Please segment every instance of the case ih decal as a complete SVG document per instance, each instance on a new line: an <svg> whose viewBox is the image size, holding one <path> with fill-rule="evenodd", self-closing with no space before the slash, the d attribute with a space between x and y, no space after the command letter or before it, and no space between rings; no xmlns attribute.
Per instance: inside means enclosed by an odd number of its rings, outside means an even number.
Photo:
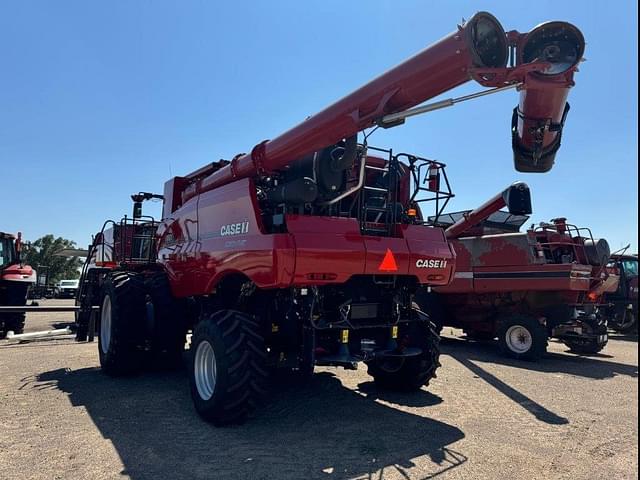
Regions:
<svg viewBox="0 0 640 480"><path fill-rule="evenodd" d="M447 265L447 261L442 259L418 259L416 262L416 268L423 268L444 269Z"/></svg>
<svg viewBox="0 0 640 480"><path fill-rule="evenodd" d="M231 224L223 225L220 230L220 235L223 236L239 235L249 233L249 224L248 220L243 222L235 223Z"/></svg>

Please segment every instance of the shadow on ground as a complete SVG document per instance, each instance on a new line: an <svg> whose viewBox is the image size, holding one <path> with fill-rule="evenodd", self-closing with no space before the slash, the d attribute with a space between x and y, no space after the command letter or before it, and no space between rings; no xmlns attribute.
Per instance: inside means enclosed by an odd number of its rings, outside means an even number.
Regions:
<svg viewBox="0 0 640 480"><path fill-rule="evenodd" d="M442 398L424 389L416 392L407 392L383 390L376 387L373 381L359 383L356 390L370 400L382 400L394 404L416 408L428 407L437 405L443 402Z"/></svg>
<svg viewBox="0 0 640 480"><path fill-rule="evenodd" d="M638 342L639 337L637 332L631 333L622 333L613 331L609 331L609 340L625 341L632 342Z"/></svg>
<svg viewBox="0 0 640 480"><path fill-rule="evenodd" d="M179 478L274 478L369 478L384 479L390 471L407 479L414 478L407 470L419 461L423 472L432 472L417 478L433 478L465 462L467 457L447 447L464 437L463 431L451 425L391 408L376 401L378 397L372 385L362 384L358 392L346 388L331 373L318 373L306 386L276 386L269 404L243 426L218 429L201 421L194 412L188 392L187 380L183 372L149 374L141 377L114 379L107 377L94 367L73 371L60 369L42 373L33 387L38 389L57 388L67 393L73 406L84 407L104 437L110 440L119 453L127 474L133 479ZM415 401L421 406L434 405L442 400L426 391L418 394ZM407 399L400 394L395 403L405 403Z"/></svg>
<svg viewBox="0 0 640 480"><path fill-rule="evenodd" d="M472 342L462 339L447 337L443 337L441 342L442 352L450 355L458 360L462 359L500 364L545 373L561 373L600 380L610 378L619 375L626 375L634 378L638 378L638 366L609 361L611 355L601 354L586 356L548 352L540 361L532 362L512 359L501 355L496 344L492 342Z"/></svg>
<svg viewBox="0 0 640 480"><path fill-rule="evenodd" d="M448 337L443 337L441 342L442 352L449 355L473 373L510 399L525 409L539 421L553 425L562 425L570 423L567 418L557 414L543 406L483 368L479 363L492 363L520 368L545 373L562 373L594 379L602 379L611 378L617 375L625 375L638 378L638 370L637 366L618 363L605 360L613 357L603 354L589 357L551 353L547 353L544 358L536 362L530 362L512 359L504 356L499 353L495 342L477 342Z"/></svg>

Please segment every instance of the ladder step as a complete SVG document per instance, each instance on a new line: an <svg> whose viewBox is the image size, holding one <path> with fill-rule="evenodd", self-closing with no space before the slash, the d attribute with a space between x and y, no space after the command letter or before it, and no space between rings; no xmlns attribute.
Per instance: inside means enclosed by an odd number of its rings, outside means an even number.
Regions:
<svg viewBox="0 0 640 480"><path fill-rule="evenodd" d="M365 231L378 232L382 232L387 233L389 230L386 228L377 228L365 227L364 229Z"/></svg>
<svg viewBox="0 0 640 480"><path fill-rule="evenodd" d="M389 209L388 208L376 207L365 207L364 210L368 212L376 212L385 213L389 212Z"/></svg>

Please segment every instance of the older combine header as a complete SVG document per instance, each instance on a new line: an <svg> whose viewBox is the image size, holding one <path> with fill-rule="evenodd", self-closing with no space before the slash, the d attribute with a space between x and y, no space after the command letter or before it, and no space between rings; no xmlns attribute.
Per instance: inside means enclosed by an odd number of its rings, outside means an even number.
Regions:
<svg viewBox="0 0 640 480"><path fill-rule="evenodd" d="M513 115L512 131L515 166L520 171L543 172L552 168L568 108L566 97L585 46L582 35L574 26L560 22L545 23L526 34L505 31L490 13L478 13L446 37L276 138L256 144L249 152L210 164L187 175L170 179L165 185L162 222L141 217L139 204L151 194L136 195L134 217L106 225L94 242L78 300L83 309L78 316L79 339L86 337L90 306L100 305L99 349L101 365L109 375L134 371L145 358L172 358L183 349L186 330L192 329L190 373L192 398L200 415L218 424L241 421L251 411L263 391L268 370L278 367L309 374L317 364L353 368L357 361L364 361L377 384L398 388L419 388L429 382L439 365L438 337L426 314L414 307L413 296L421 285L444 286L452 279L456 257L441 228L425 225L420 206L431 200L440 212L451 194L442 163L369 146L365 135L360 143L357 134L370 127L394 127L408 117L514 87L520 92L520 102ZM477 94L416 106L472 79L490 89Z"/></svg>

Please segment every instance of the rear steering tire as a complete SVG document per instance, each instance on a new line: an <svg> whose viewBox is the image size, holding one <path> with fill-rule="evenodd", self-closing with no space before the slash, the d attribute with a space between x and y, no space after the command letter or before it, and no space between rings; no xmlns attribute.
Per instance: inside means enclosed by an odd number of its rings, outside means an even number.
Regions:
<svg viewBox="0 0 640 480"><path fill-rule="evenodd" d="M265 393L268 373L266 366L267 353L259 325L251 316L234 310L221 310L213 313L205 314L194 330L190 351L191 355L189 377L191 394L196 410L201 417L217 426L242 423L261 401Z"/></svg>
<svg viewBox="0 0 640 480"><path fill-rule="evenodd" d="M498 333L499 344L502 353L513 358L524 360L533 361L539 360L546 353L548 337L546 327L538 322L535 318L523 315L521 316L515 316L505 320L501 323Z"/></svg>
<svg viewBox="0 0 640 480"><path fill-rule="evenodd" d="M587 318L582 321L583 328L590 337L579 337L563 340L563 343L573 352L579 354L594 354L598 353L604 349L608 342L607 327L606 320L599 316L595 318Z"/></svg>
<svg viewBox="0 0 640 480"><path fill-rule="evenodd" d="M377 359L367 363L369 375L373 377L376 385L385 389L405 391L412 391L419 390L423 386L427 386L432 378L436 378L436 371L440 364L439 359L440 351L439 346L440 338L433 323L429 321L409 324L408 333L410 341L408 346L422 348L422 353L417 356L391 360Z"/></svg>
<svg viewBox="0 0 640 480"><path fill-rule="evenodd" d="M617 313L614 321L609 323L609 328L610 328L620 333L630 333L638 330L638 324L637 311L629 309L624 309L622 313L623 314Z"/></svg>

